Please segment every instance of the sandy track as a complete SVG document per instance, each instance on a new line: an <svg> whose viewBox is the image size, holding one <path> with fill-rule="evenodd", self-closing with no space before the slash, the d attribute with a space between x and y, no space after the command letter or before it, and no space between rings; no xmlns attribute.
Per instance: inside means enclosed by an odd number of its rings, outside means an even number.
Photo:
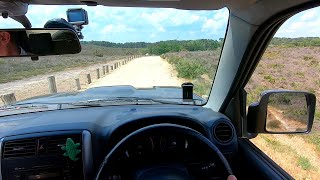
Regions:
<svg viewBox="0 0 320 180"><path fill-rule="evenodd" d="M88 88L102 86L125 85L132 85L138 88L144 87L161 86L178 86L180 87L184 80L177 78L176 72L175 72L172 67L169 63L158 56L150 56L138 58L121 67L110 74L102 78L97 80L93 83L88 86Z"/></svg>

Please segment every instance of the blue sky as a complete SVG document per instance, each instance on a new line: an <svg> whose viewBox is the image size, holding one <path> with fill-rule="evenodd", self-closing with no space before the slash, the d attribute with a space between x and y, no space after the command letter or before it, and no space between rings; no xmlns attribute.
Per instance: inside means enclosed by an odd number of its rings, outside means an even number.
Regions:
<svg viewBox="0 0 320 180"><path fill-rule="evenodd" d="M218 39L224 36L228 18L228 11L226 8L215 11L193 11L170 9L131 8L104 7L102 6L93 7L81 6L30 6L27 15L34 27L43 27L47 20L54 18L66 18L66 11L68 8L81 7L88 11L89 20L89 24L83 28L84 40L101 40L115 42L135 42L139 41L152 42L174 39L180 40L193 39ZM276 34L277 37L320 37L320 7L300 13L288 20L279 30ZM20 24L10 19L4 19L0 17L0 28L13 28L22 27Z"/></svg>

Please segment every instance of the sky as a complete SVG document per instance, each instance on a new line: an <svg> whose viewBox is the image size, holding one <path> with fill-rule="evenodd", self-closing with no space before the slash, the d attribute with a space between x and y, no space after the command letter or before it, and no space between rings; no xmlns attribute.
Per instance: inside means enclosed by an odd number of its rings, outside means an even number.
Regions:
<svg viewBox="0 0 320 180"><path fill-rule="evenodd" d="M156 42L162 40L178 40L201 39L216 39L223 38L225 34L229 13L228 9L224 8L219 10L211 11L194 11L170 9L133 8L115 7L107 7L99 6L95 7L81 6L44 6L34 5L29 7L27 15L31 22L34 28L41 28L49 20L55 18L66 18L66 11L70 8L81 7L87 10L89 19L89 24L84 26L83 33L85 41L96 40L96 41L125 42ZM320 37L320 7L318 7L298 14L286 21L275 35L277 37ZM0 18L0 29L11 28L23 28L20 24L9 18L7 19Z"/></svg>

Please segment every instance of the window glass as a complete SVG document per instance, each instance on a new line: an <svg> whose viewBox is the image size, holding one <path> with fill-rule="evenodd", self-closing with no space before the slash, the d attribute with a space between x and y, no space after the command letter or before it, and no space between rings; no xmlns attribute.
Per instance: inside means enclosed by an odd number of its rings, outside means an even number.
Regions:
<svg viewBox="0 0 320 180"><path fill-rule="evenodd" d="M265 52L251 79L245 88L248 93L247 104L257 101L261 92L270 89L280 89L301 90L313 93L319 98L320 92L320 8L315 8L300 13L292 17L284 23L275 35ZM252 139L252 142L270 157L296 179L319 179L320 175L320 105L320 99L318 98L313 128L311 133L307 135L268 135L264 134ZM275 128L283 127L285 121L279 121L281 124L272 124L278 126ZM294 117L294 114L289 115Z"/></svg>
<svg viewBox="0 0 320 180"><path fill-rule="evenodd" d="M82 6L47 6L31 5L26 15L31 22L33 28L43 28L48 21L57 18L63 18L67 20L67 10L71 8L84 8L88 13L89 25L83 25L82 33L84 37L81 41L82 50L80 54L39 57L39 61L33 61L28 57L0 58L0 94L14 94L13 100L19 101L34 97L67 92L80 93L96 87L104 89L98 92L114 92L108 93L95 94L95 98L125 97L134 96L140 93L131 93L139 88L147 88L151 91L144 91L143 98L161 99L176 104L183 104L181 84L188 82L194 83L194 105L202 105L206 103L218 63L228 21L229 12L227 8L216 10L185 10L162 8L109 7L99 6L94 7ZM9 18L5 19L1 18L0 29L17 28L24 28L19 23ZM110 90L111 86L126 86L127 91ZM68 98L60 98L58 103L65 103ZM19 53L27 50L19 45ZM6 104L3 98L0 105ZM154 87L161 87L157 91ZM53 81L56 86L51 86ZM52 87L56 87L54 92Z"/></svg>

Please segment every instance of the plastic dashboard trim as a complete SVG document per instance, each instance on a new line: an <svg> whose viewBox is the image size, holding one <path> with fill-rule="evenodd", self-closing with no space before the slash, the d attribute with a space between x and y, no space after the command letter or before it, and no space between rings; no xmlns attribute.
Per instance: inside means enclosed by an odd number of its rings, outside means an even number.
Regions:
<svg viewBox="0 0 320 180"><path fill-rule="evenodd" d="M2 150L4 138L1 138L0 141L0 180L4 179L2 177L2 165L1 167L2 163Z"/></svg>
<svg viewBox="0 0 320 180"><path fill-rule="evenodd" d="M70 130L66 131L51 131L39 132L27 134L21 134L12 136L2 137L0 140L0 180L3 180L2 171L2 160L3 144L6 138L6 140L8 140L21 139L33 137L39 137L46 136L51 135L49 136L56 135L61 135L76 134L81 135L82 143L83 148L84 146L83 139L84 133L85 131L86 141L87 141L91 143L91 134L89 131L85 130ZM83 176L87 178L88 174L84 168L83 170ZM88 167L89 166L84 164L84 163L89 161L86 160L86 161L83 160L82 164L83 168L84 166ZM86 140L90 137L90 141ZM91 152L91 158L92 160L92 151ZM86 158L89 158L90 156L86 156ZM85 148L86 151L89 148ZM88 152L85 152L81 154L84 154ZM92 150L91 147L90 145L90 149ZM87 180L87 179L88 178L84 179ZM88 134L89 132L89 136ZM92 165L91 167L93 167Z"/></svg>
<svg viewBox="0 0 320 180"><path fill-rule="evenodd" d="M86 130L83 130L82 133L82 155L83 163L82 161L83 168L83 172L84 180L89 180L93 178L93 164L92 147L92 141L91 137L92 137L90 132Z"/></svg>

